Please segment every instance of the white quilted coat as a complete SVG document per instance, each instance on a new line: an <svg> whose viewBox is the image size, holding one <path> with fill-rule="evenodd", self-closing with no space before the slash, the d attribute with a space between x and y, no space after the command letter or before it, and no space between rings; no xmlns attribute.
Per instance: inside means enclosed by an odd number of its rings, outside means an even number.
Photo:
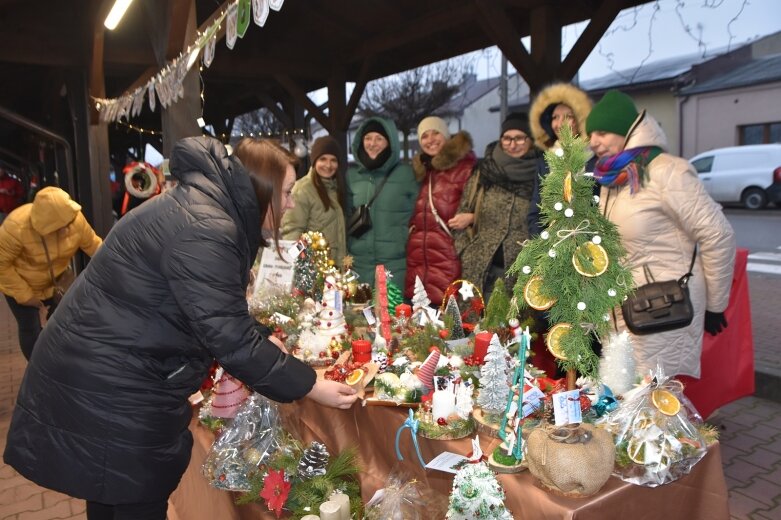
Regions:
<svg viewBox="0 0 781 520"><path fill-rule="evenodd" d="M631 335L638 373L644 375L660 364L668 376L685 374L699 378L705 310L722 313L728 305L735 253L734 233L721 208L706 192L695 171L688 161L663 152L649 164L645 185L632 196L628 185L615 188L602 187L600 205L605 215L616 224L622 237L636 286L647 284L642 265L647 264L655 280L662 281L679 278L688 270L695 245L699 248L689 287L695 313L694 320L688 327L667 332L641 336ZM655 120L643 112L630 130L625 149L653 145L667 149L666 135ZM615 325L618 332L626 329L619 307Z"/></svg>

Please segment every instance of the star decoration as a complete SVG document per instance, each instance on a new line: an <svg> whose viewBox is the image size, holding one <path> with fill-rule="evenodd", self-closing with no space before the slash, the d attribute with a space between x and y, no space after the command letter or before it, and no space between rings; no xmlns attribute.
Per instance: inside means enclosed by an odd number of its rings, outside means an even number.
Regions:
<svg viewBox="0 0 781 520"><path fill-rule="evenodd" d="M471 283L467 281L463 281L460 288L458 292L459 292L464 301L470 298L474 298L474 287Z"/></svg>

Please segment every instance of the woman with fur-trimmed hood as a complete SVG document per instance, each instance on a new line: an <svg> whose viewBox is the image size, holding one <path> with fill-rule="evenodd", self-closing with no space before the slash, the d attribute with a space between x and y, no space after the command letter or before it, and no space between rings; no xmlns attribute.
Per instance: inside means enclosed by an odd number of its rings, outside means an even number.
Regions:
<svg viewBox="0 0 781 520"><path fill-rule="evenodd" d="M559 148L558 140L559 130L564 124L568 125L575 135L586 137L586 121L592 107L592 102L584 91L568 83L554 83L542 90L531 104L529 115L529 122L535 145L543 151ZM527 220L530 236L536 235L541 232L539 221L539 210L540 194L539 179L536 179ZM542 160L542 169L543 175L548 173L547 164ZM593 170L593 159L586 164L587 171Z"/></svg>
<svg viewBox="0 0 781 520"><path fill-rule="evenodd" d="M465 185L477 161L472 149L473 143L471 137L467 132L461 131L451 137L446 122L438 117L425 117L418 126L418 138L422 151L415 156L412 163L416 178L422 184L410 223L410 233L407 245L407 268L405 282L405 297L412 298L416 276L420 276L431 302L441 303L445 291L450 283L461 276L461 265L455 246L449 221L456 215Z"/></svg>

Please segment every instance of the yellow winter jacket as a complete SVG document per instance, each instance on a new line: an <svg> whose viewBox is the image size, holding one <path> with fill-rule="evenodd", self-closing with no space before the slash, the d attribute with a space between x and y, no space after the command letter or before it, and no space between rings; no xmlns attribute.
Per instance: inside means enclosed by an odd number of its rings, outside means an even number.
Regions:
<svg viewBox="0 0 781 520"><path fill-rule="evenodd" d="M0 227L0 291L20 303L36 298L42 300L49 298L53 295L53 287L42 239L46 242L55 278L63 273L79 248L91 257L102 243L81 212L81 206L70 198L66 192L57 187L46 187L37 193L34 202L23 205L11 212Z"/></svg>

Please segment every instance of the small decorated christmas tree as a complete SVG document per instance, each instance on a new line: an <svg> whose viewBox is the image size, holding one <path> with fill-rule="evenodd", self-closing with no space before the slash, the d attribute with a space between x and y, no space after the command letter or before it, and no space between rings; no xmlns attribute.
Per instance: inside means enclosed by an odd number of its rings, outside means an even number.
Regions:
<svg viewBox="0 0 781 520"><path fill-rule="evenodd" d="M414 293L412 299L412 303L413 313L420 309L427 309L430 307L431 303L424 286L420 277L416 275L415 283L414 288Z"/></svg>
<svg viewBox="0 0 781 520"><path fill-rule="evenodd" d="M449 339L453 340L460 339L465 337L460 311L454 295L451 294L448 300L444 316L446 327L448 327L450 332Z"/></svg>
<svg viewBox="0 0 781 520"><path fill-rule="evenodd" d="M577 372L588 377L597 378L599 361L591 346L594 338L607 336L611 309L620 304L632 290L632 275L622 264L625 254L617 229L599 210L597 197L593 195L594 179L583 171L588 156L586 140L574 137L566 125L562 128L561 149L544 153L550 172L542 182L540 207L544 229L539 236L527 242L508 272L518 278L514 290L514 299L520 306L547 311L551 328L546 339L546 345L567 372L568 389L574 389Z"/></svg>
<svg viewBox="0 0 781 520"><path fill-rule="evenodd" d="M499 276L494 285L493 290L489 299L486 309L485 317L483 321L483 328L492 331L498 328L508 326L508 315L510 311L510 299L505 286L504 279Z"/></svg>
<svg viewBox="0 0 781 520"><path fill-rule="evenodd" d="M495 333L489 345L484 364L480 370L480 388L477 403L486 415L489 422L498 423L506 407L510 385L510 369L507 361L508 353Z"/></svg>
<svg viewBox="0 0 781 520"><path fill-rule="evenodd" d="M495 475L484 462L473 464L465 464L457 473L454 480L449 502L449 508L446 516L446 520L468 520L481 519L512 520L512 515L504 505L505 494Z"/></svg>
<svg viewBox="0 0 781 520"><path fill-rule="evenodd" d="M298 241L303 247L295 260L294 267L293 284L294 292L317 300L321 299L324 277L329 268L329 249L327 241L320 232L309 231L303 234Z"/></svg>
<svg viewBox="0 0 781 520"><path fill-rule="evenodd" d="M375 316L377 320L378 335L381 335L387 345L391 339L391 318L388 310L389 306L388 274L383 265L377 265L375 269L375 289L374 293L375 299L374 305L375 309Z"/></svg>

